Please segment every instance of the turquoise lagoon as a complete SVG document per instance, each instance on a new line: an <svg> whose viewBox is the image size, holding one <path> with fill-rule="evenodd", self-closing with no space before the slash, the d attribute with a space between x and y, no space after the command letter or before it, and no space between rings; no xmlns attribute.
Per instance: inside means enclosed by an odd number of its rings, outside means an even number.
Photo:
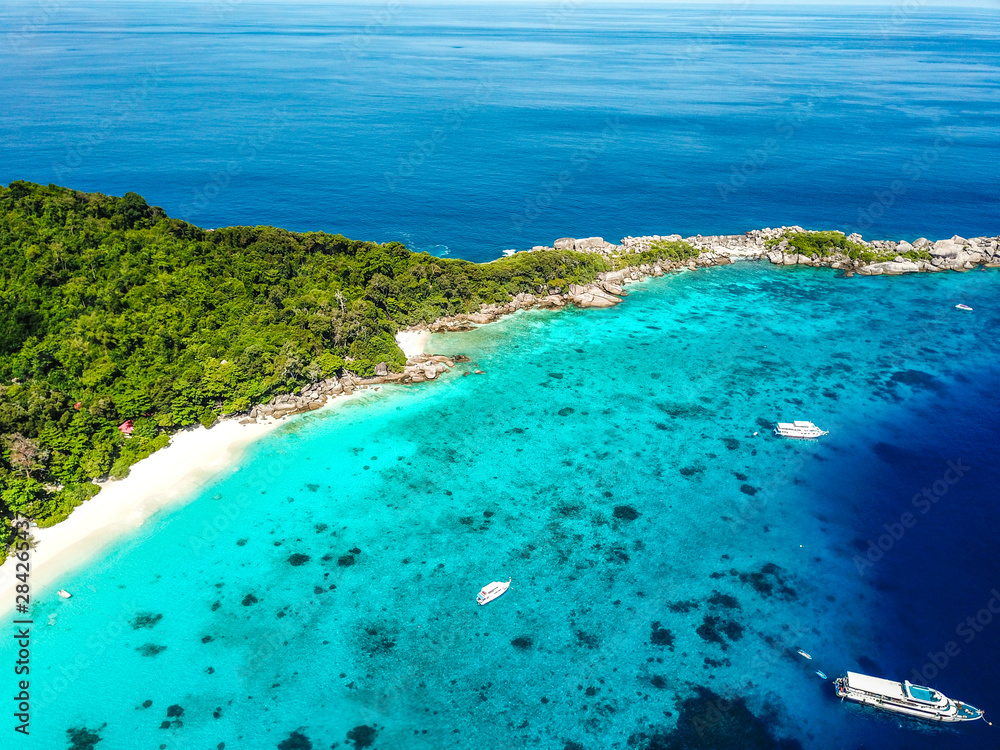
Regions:
<svg viewBox="0 0 1000 750"><path fill-rule="evenodd" d="M996 468L988 459L996 449L999 286L995 270L938 276L837 278L832 271L741 263L634 284L625 303L608 310L521 313L473 332L433 336L429 349L473 358L433 384L381 389L332 409L297 417L247 450L235 466L186 503L165 511L60 584L76 594L66 602L45 591L34 608L32 736L16 746L127 748L501 748L862 747L983 747L991 735L983 723L943 733L844 707L813 670L863 669L902 679L954 638L962 652L928 682L974 704L1000 706L1000 694L987 671L997 640L987 629L965 644L953 627L986 603L995 580ZM771 422L807 418L831 431L821 442L782 441L771 435ZM943 476L951 459L972 467L922 514L910 498ZM873 563L865 551L909 509L917 520ZM511 577L510 592L487 607L476 607L475 594L486 582ZM10 664L14 652L5 641L0 660Z"/></svg>

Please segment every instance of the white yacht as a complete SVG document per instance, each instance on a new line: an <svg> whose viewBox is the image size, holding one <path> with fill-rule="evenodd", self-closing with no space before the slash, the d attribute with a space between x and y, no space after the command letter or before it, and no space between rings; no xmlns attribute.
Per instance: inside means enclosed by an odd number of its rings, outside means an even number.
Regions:
<svg viewBox="0 0 1000 750"><path fill-rule="evenodd" d="M506 582L498 581L492 582L483 587L476 598L477 602L480 606L484 605L494 600L506 592L510 585L511 579Z"/></svg>
<svg viewBox="0 0 1000 750"><path fill-rule="evenodd" d="M931 721L946 722L972 721L984 718L984 711L959 701L953 701L932 688L914 685L906 681L898 682L847 671L846 676L837 678L834 682L838 697L862 704L893 712Z"/></svg>
<svg viewBox="0 0 1000 750"><path fill-rule="evenodd" d="M783 423L779 422L774 430L774 434L778 436L799 439L813 439L830 433L827 431L823 431L813 423L808 421L795 421L791 423Z"/></svg>

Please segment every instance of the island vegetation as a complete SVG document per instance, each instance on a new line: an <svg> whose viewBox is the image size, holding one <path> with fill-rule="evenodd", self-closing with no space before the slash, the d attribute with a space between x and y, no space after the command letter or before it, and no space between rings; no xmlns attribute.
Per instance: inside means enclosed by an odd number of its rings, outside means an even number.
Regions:
<svg viewBox="0 0 1000 750"><path fill-rule="evenodd" d="M171 431L197 423L209 425L221 415L240 412L273 396L346 371L368 377L380 362L398 372L406 361L393 337L399 328L505 301L520 293L565 292L570 284L587 284L615 263L595 254L559 250L523 253L481 264L411 252L399 243L376 244L319 232L295 233L267 226L206 230L168 216L133 192L116 197L18 181L0 189L0 516L0 554L12 540L9 519L21 515L51 526L100 490L94 479L125 476L131 465L167 444ZM686 250L671 245L649 251L666 257Z"/></svg>
<svg viewBox="0 0 1000 750"><path fill-rule="evenodd" d="M916 249L900 252L894 250L890 252L879 252L866 245L850 240L844 233L836 231L816 231L814 232L788 232L779 237L767 239L764 246L770 250L777 249L782 241L786 241L788 247L805 256L815 259L822 259L838 253L851 259L869 263L892 261L897 255L909 260L931 260L931 254L924 249Z"/></svg>

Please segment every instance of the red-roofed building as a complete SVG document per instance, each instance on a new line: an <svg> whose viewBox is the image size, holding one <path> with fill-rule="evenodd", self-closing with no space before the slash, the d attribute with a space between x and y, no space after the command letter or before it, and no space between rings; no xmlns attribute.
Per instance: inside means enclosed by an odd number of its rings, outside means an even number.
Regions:
<svg viewBox="0 0 1000 750"><path fill-rule="evenodd" d="M131 437L134 429L134 425L132 420L127 420L117 427L121 433L127 437Z"/></svg>

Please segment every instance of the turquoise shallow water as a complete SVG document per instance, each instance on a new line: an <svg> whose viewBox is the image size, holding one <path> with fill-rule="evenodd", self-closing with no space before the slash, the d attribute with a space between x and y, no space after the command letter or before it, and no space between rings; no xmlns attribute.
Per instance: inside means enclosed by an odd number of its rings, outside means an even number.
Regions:
<svg viewBox="0 0 1000 750"><path fill-rule="evenodd" d="M463 364L434 385L381 390L327 412L298 417L250 448L237 467L187 504L163 512L88 568L59 583L77 595L63 602L48 592L34 608L32 736L19 747L66 748L68 729L86 727L102 738L98 748L230 748L315 747L438 748L776 747L771 738L787 738L806 747L988 747L984 724L942 734L845 708L812 670L864 669L903 679L954 636L954 625L986 603L995 578L996 468L988 458L996 449L999 285L995 271L917 277L836 279L831 271L745 263L635 284L624 304L607 311L527 312L469 333L433 337L432 351L469 354L484 375ZM995 636L985 629L932 682L955 697L1000 708L1000 694L983 667L995 662ZM877 561L858 570L857 556L958 458L974 467ZM770 436L768 423L807 418L832 431L822 442L788 442ZM473 599L482 584L512 577L508 594L483 609ZM977 308L971 316L953 309L958 300ZM3 643L0 664L14 659L9 643Z"/></svg>

